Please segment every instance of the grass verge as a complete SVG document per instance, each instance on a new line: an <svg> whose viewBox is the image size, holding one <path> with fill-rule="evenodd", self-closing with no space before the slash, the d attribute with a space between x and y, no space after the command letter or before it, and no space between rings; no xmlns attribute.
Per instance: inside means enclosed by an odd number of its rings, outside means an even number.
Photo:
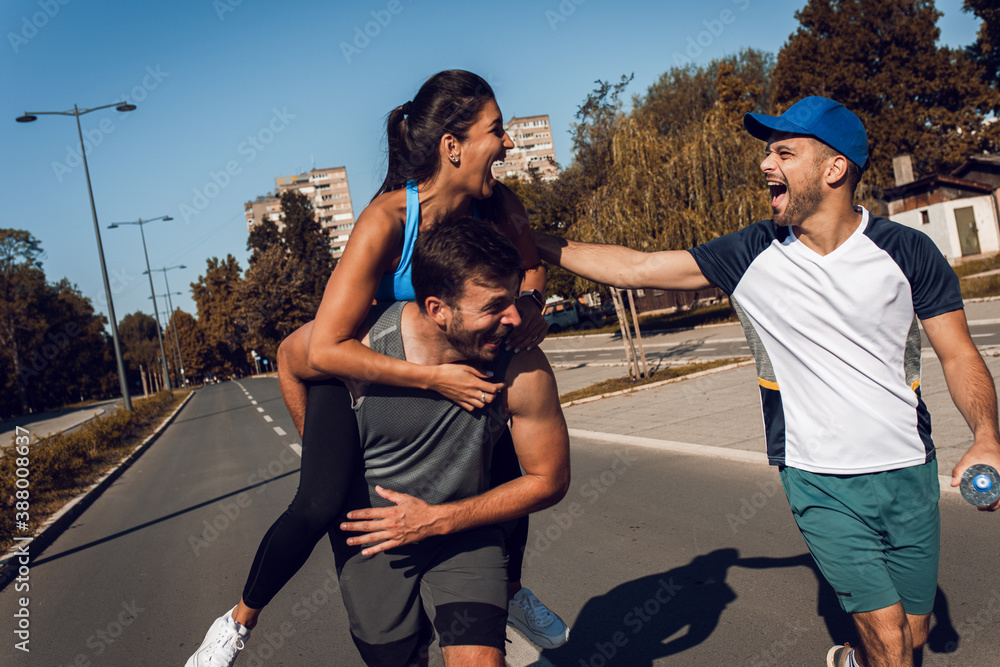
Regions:
<svg viewBox="0 0 1000 667"><path fill-rule="evenodd" d="M712 369L747 360L751 357L734 357L681 366L670 367L654 371L649 377L636 380L626 377L609 379L581 389L566 393L560 396L560 402L564 403L650 384L703 371Z"/></svg>
<svg viewBox="0 0 1000 667"><path fill-rule="evenodd" d="M705 325L738 321L734 311L727 302L724 302L694 309L659 314L639 315L639 323L643 332L655 330L659 331L682 330ZM613 315L606 325L601 327L594 327L585 325L577 329L551 334L547 337L574 336L572 335L620 333L620 328L616 319Z"/></svg>
<svg viewBox="0 0 1000 667"><path fill-rule="evenodd" d="M975 278L968 278L972 275L1000 269L1000 254L990 258L965 263L952 267L960 279L961 289L963 299L982 298L1000 295L1000 275L994 275Z"/></svg>
<svg viewBox="0 0 1000 667"><path fill-rule="evenodd" d="M116 465L152 432L187 396L187 391L164 392L142 399L133 399L133 411L118 410L111 414L91 421L75 431L35 440L28 448L26 457L24 448L16 445L5 447L0 462L0 554L12 545L17 522L23 519L22 511L28 515L28 530L18 529L16 533L31 534L66 503ZM18 468L29 471L26 478L17 476Z"/></svg>

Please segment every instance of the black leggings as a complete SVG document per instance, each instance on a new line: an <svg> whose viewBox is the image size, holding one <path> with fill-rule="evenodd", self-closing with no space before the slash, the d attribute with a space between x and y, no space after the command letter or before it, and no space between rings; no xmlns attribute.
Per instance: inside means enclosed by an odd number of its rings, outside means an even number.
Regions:
<svg viewBox="0 0 1000 667"><path fill-rule="evenodd" d="M302 443L302 460L298 490L289 507L272 525L263 537L252 564L242 596L244 604L253 609L264 608L306 561L323 534L331 533L331 540L336 539L336 527L343 518L346 498L353 482L362 474L359 438L350 393L342 382L334 379L310 384L309 388ZM509 430L507 428L494 448L492 482L496 486L521 475ZM508 577L510 581L519 581L528 531L528 518L521 517L508 538L506 546L509 556Z"/></svg>

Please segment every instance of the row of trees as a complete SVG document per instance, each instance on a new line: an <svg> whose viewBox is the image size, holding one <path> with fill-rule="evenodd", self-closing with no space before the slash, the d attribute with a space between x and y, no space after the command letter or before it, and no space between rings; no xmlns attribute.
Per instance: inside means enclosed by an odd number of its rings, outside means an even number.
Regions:
<svg viewBox="0 0 1000 667"><path fill-rule="evenodd" d="M820 95L836 99L858 114L868 130L871 162L857 194L861 204L882 213L881 191L893 185L892 156L911 153L917 177L952 170L971 154L1000 151L1000 124L990 115L1000 113L1000 12L990 0L966 0L965 7L983 21L976 42L964 50L937 46L939 13L931 0L811 0L795 15L801 25L776 56L748 49L699 67L692 65L670 69L642 95L634 96L631 111L623 112L623 100L630 76L615 83L600 81L578 109L572 137L574 160L555 182L525 181L510 184L527 206L532 223L547 232L583 240L619 243L646 250L687 248L770 216L768 193L759 165L764 146L741 128L745 112L780 113L806 95ZM557 270L551 273L550 292L576 296L595 287Z"/></svg>
<svg viewBox="0 0 1000 667"><path fill-rule="evenodd" d="M208 258L206 270L191 286L197 309L196 316L177 308L167 319L163 333L172 383L180 385L182 363L186 379L197 382L211 375L229 376L249 374L255 365L249 353L255 351L273 367L277 347L283 338L313 317L334 264L327 235L315 221L310 200L295 192L283 194L281 226L267 220L252 231L247 247L253 252L245 274L234 256ZM25 230L0 229L0 362L6 370L0 384L0 419L55 408L80 401L111 397L120 392L112 342L105 328L108 320L67 280L48 283L41 264L44 254L37 239ZM156 320L140 311L127 315L119 323L119 333L130 391L137 395L164 386Z"/></svg>

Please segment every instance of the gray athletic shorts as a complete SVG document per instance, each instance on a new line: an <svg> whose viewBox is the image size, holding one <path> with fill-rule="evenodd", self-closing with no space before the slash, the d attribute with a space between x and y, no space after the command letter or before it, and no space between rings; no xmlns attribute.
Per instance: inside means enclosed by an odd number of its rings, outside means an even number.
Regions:
<svg viewBox="0 0 1000 667"><path fill-rule="evenodd" d="M349 617L351 634L367 665L394 667L411 664L432 643L436 629L441 646L460 645L491 646L504 652L507 611L507 561L501 529L491 526L446 536L436 537L368 557L355 553L339 564L341 591Z"/></svg>

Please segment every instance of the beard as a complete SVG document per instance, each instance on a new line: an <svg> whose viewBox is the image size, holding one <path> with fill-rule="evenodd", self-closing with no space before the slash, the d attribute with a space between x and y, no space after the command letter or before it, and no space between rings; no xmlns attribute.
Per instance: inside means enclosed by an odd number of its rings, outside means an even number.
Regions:
<svg viewBox="0 0 1000 667"><path fill-rule="evenodd" d="M790 226L797 225L817 209L822 197L821 184L815 179L811 179L797 191L793 192L786 183L786 195L788 199L785 209L783 213L774 212L773 221L780 226Z"/></svg>
<svg viewBox="0 0 1000 667"><path fill-rule="evenodd" d="M474 364L492 362L500 351L499 344L512 328L508 325L500 327L488 335L471 331L465 327L461 312L457 312L457 315L445 332L446 338L451 346L466 360ZM486 342L497 342L497 347L491 349L484 346Z"/></svg>

